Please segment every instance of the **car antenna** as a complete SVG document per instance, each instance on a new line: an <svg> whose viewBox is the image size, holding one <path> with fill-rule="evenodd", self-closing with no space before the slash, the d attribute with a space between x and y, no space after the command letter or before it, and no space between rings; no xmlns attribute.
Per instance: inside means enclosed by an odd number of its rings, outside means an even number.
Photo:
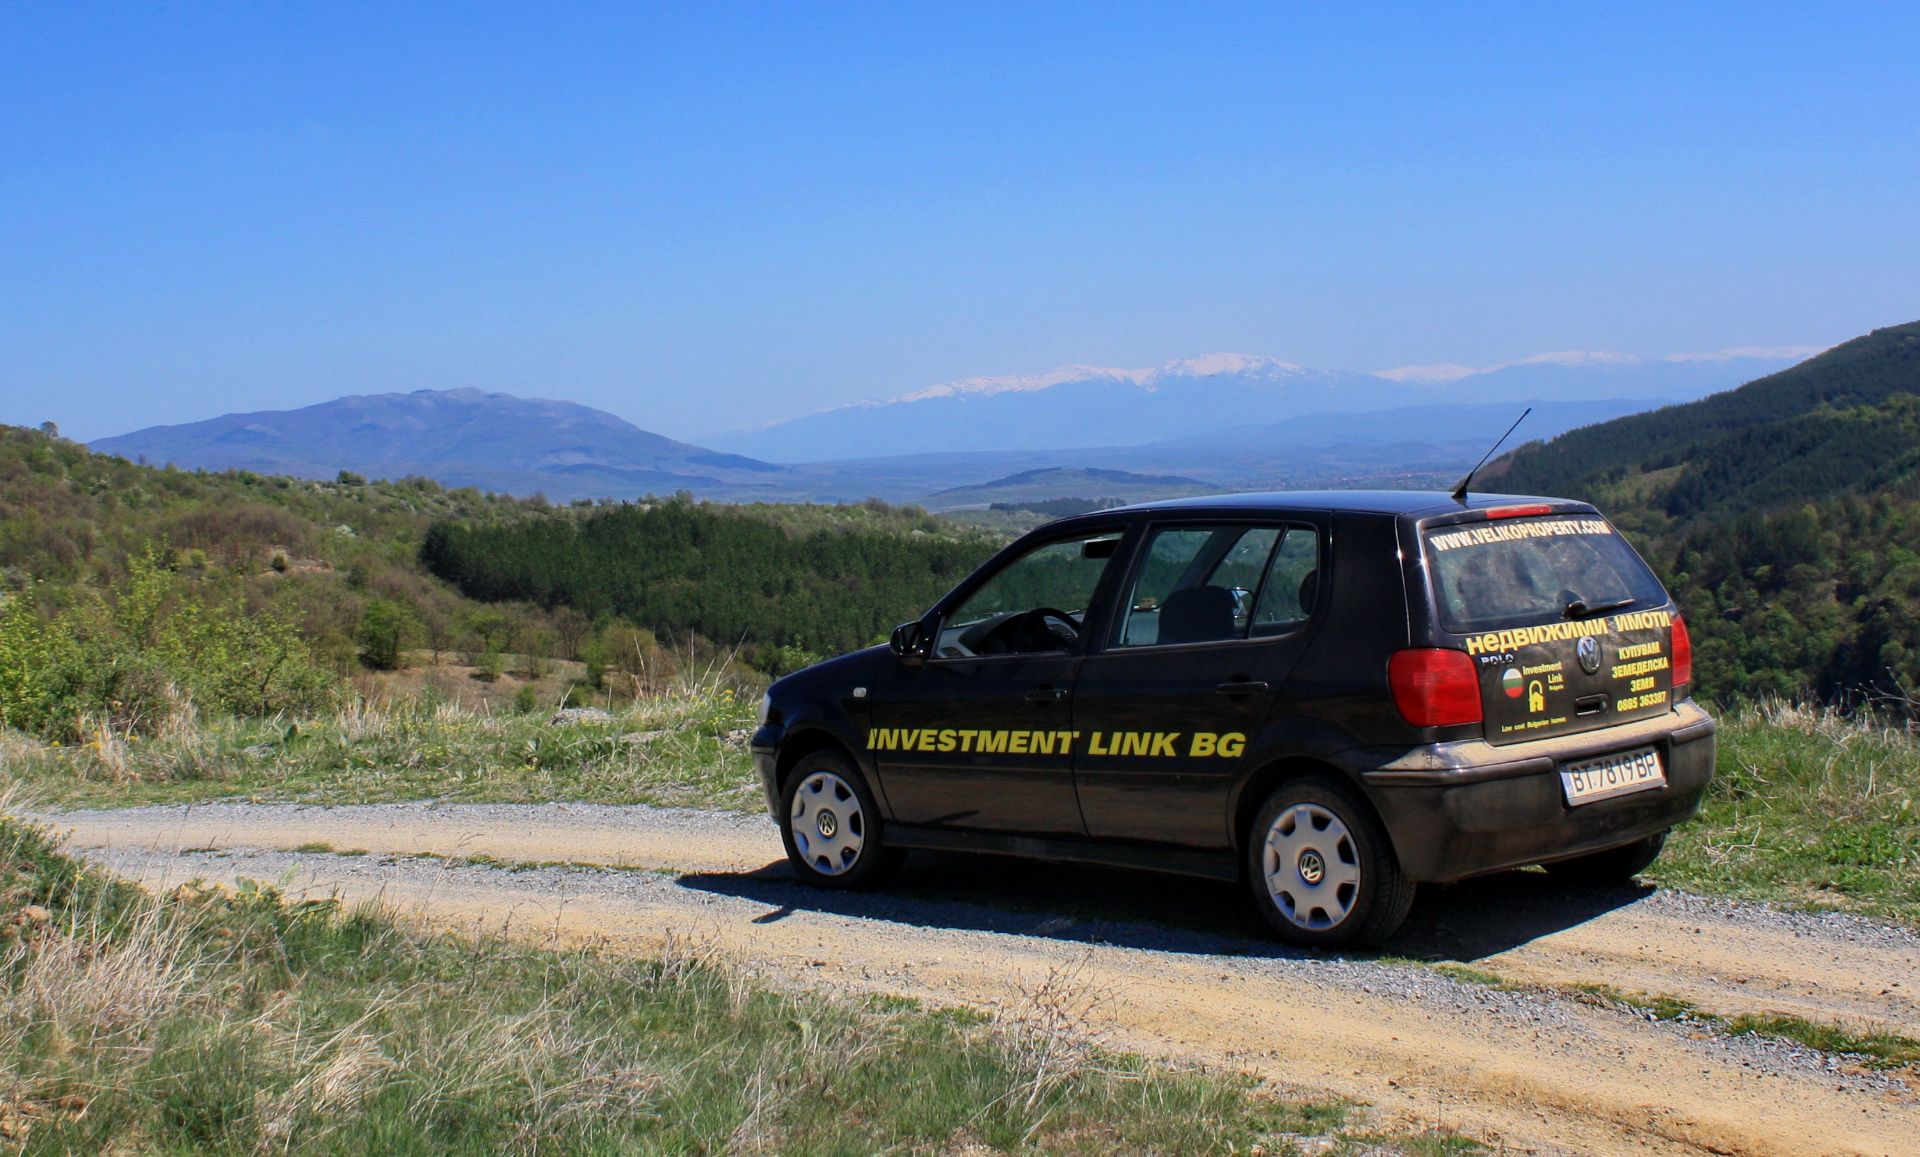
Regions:
<svg viewBox="0 0 1920 1157"><path fill-rule="evenodd" d="M1532 407L1529 405L1487 453L1467 474L1451 492L1451 498L1462 503L1466 499L1469 485L1474 476L1486 463L1513 432L1531 412Z"/></svg>

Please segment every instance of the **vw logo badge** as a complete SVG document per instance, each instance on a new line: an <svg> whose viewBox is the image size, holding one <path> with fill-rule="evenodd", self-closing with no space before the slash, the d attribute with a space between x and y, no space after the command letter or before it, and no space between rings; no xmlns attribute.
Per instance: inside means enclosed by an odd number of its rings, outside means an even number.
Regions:
<svg viewBox="0 0 1920 1157"><path fill-rule="evenodd" d="M1576 656L1580 667L1587 674L1591 675L1597 673L1601 665L1600 648L1594 636L1581 636L1576 646Z"/></svg>

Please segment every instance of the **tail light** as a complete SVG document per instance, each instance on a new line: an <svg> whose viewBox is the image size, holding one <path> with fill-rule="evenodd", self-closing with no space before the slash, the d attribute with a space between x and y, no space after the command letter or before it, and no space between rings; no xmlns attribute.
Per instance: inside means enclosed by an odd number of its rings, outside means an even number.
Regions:
<svg viewBox="0 0 1920 1157"><path fill-rule="evenodd" d="M1675 614L1671 626L1671 679L1676 699L1680 696L1682 686L1692 683L1692 656L1690 636L1683 619Z"/></svg>
<svg viewBox="0 0 1920 1157"><path fill-rule="evenodd" d="M1463 651L1433 648L1414 648L1397 651L1390 659L1388 670L1390 687L1396 706L1407 722L1416 727L1438 727L1482 722L1483 717L1478 678L1471 658Z"/></svg>
<svg viewBox="0 0 1920 1157"><path fill-rule="evenodd" d="M1518 517L1541 516L1553 513L1553 507L1548 504L1531 504L1489 508L1485 510L1485 517L1490 520Z"/></svg>

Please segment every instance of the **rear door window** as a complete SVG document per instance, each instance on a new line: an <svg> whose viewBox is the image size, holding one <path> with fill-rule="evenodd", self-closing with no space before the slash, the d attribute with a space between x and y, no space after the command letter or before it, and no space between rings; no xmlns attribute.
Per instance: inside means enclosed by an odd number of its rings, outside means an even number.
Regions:
<svg viewBox="0 0 1920 1157"><path fill-rule="evenodd" d="M1664 713L1671 705L1671 619L1666 592L1641 559L1605 520L1595 515L1558 515L1442 525L1422 531L1440 625L1463 640L1479 674L1487 740L1496 744L1579 732Z"/></svg>
<svg viewBox="0 0 1920 1157"><path fill-rule="evenodd" d="M1308 613L1299 602L1304 583L1311 590L1309 575L1317 566L1317 537L1310 527L1271 525L1163 525L1151 531L1125 601L1115 646L1120 648L1243 640L1255 636L1284 633L1304 623Z"/></svg>
<svg viewBox="0 0 1920 1157"><path fill-rule="evenodd" d="M1490 521L1429 529L1424 546L1434 578L1442 625L1456 635L1565 619L1581 619L1612 611L1663 605L1668 599L1658 580L1608 522L1597 516L1562 516Z"/></svg>

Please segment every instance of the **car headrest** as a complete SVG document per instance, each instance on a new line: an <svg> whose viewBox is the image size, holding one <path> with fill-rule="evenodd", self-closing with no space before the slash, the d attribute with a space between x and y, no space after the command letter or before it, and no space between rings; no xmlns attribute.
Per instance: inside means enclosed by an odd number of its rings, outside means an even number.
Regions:
<svg viewBox="0 0 1920 1157"><path fill-rule="evenodd" d="M1198 586L1175 591L1162 603L1159 615L1157 641L1162 644L1201 642L1234 637L1234 596L1225 588L1214 586Z"/></svg>
<svg viewBox="0 0 1920 1157"><path fill-rule="evenodd" d="M1311 616L1317 595L1318 573L1316 569L1308 572L1302 579L1298 588L1298 602L1300 613L1303 618Z"/></svg>

